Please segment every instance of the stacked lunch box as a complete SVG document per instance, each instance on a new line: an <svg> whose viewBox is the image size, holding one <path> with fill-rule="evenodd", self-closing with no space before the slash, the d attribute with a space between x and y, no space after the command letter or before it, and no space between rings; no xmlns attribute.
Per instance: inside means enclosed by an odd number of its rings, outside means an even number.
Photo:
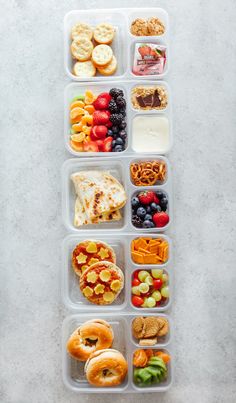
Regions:
<svg viewBox="0 0 236 403"><path fill-rule="evenodd" d="M173 218L171 171L170 163L166 157L172 146L172 109L170 88L165 80L170 63L169 44L169 28L168 15L165 10L159 8L139 9L76 10L68 13L64 20L64 57L66 74L74 81L65 87L64 102L64 128L65 146L73 157L64 162L62 169L62 214L64 223L69 233L62 243L62 299L69 313L62 325L62 360L63 380L67 387L75 392L95 393L162 392L169 389L173 378L173 358L171 348L172 327L169 312L173 295L172 241L168 234ZM127 363L127 372L120 383L110 385L91 383L86 375L88 364L68 352L68 341L73 333L85 323L95 319L107 322L112 329L114 338L110 348L120 351ZM112 303L100 304L92 303L81 290L81 277L73 269L72 257L76 246L88 240L94 244L98 241L110 246L116 255L116 264L123 272L123 287ZM81 172L107 172L121 184L126 194L126 202L119 211L119 219L103 220L78 225L75 220L75 204L78 194L71 178ZM77 37L71 38L71 30L79 21L94 27L102 23L114 26L115 36L110 46L117 63L116 70L109 76L101 74L104 69L97 67L96 73L89 77L76 74L71 46L72 40L79 41ZM106 123L106 117L103 113L106 138L100 139L99 123L95 125L94 105L99 94L109 94L112 89L120 89L127 106L121 103L124 123L121 141L118 133L119 116L115 116L113 122ZM149 21L151 28L155 30L155 21L161 21L165 29L161 35L148 34L148 26L145 21ZM168 330L154 334L153 327L166 323ZM121 115L114 102L107 116ZM103 368L102 377L111 377L116 373ZM91 340L87 342L78 331L79 343L95 345ZM152 328L148 334L147 323L152 323ZM137 327L139 323L141 327L140 336Z"/></svg>

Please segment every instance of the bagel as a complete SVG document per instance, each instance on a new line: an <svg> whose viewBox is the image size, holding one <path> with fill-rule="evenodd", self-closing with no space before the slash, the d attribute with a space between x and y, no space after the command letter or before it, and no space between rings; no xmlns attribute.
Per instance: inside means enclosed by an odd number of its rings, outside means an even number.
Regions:
<svg viewBox="0 0 236 403"><path fill-rule="evenodd" d="M113 248L103 241L97 240L84 240L76 245L72 253L72 266L76 274L79 276L89 267L97 261L101 261L104 260L109 261L115 264L116 262L116 256Z"/></svg>
<svg viewBox="0 0 236 403"><path fill-rule="evenodd" d="M92 385L99 387L109 387L116 386L122 383L124 380L128 370L128 365L126 360L122 354L118 351L114 349L106 349L97 351L90 356L85 365L85 372L88 382Z"/></svg>
<svg viewBox="0 0 236 403"><path fill-rule="evenodd" d="M117 266L113 263L106 261L100 261L92 265L85 270L80 277L80 289L83 294L91 303L99 305L107 305L113 303L114 301L120 293L124 286L124 276L122 270Z"/></svg>
<svg viewBox="0 0 236 403"><path fill-rule="evenodd" d="M69 339L67 343L67 350L70 355L74 358L80 361L86 361L90 356L90 355L98 350L111 347L114 337L113 331L111 325L104 320L100 319L93 319L95 320L90 320L84 323L73 332Z"/></svg>

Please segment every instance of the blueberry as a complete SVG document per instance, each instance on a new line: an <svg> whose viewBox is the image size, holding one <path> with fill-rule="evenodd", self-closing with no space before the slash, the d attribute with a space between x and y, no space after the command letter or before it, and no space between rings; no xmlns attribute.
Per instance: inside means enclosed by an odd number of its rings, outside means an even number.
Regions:
<svg viewBox="0 0 236 403"><path fill-rule="evenodd" d="M116 145L123 145L124 143L122 139L123 138L117 137L115 141L116 141Z"/></svg>
<svg viewBox="0 0 236 403"><path fill-rule="evenodd" d="M113 135L113 131L110 129L108 129L107 136L112 136Z"/></svg>
<svg viewBox="0 0 236 403"><path fill-rule="evenodd" d="M116 141L115 138L112 142L112 148L116 146Z"/></svg>
<svg viewBox="0 0 236 403"><path fill-rule="evenodd" d="M152 215L148 214L146 214L144 218L145 222L146 220L151 221L152 221Z"/></svg>
<svg viewBox="0 0 236 403"><path fill-rule="evenodd" d="M160 206L162 210L162 211L166 211L167 209L168 203L168 199L165 197L163 197L160 201Z"/></svg>
<svg viewBox="0 0 236 403"><path fill-rule="evenodd" d="M117 132L118 134L119 130L118 126L114 126L116 125L112 126L112 132L116 134Z"/></svg>
<svg viewBox="0 0 236 403"><path fill-rule="evenodd" d="M136 208L140 205L138 197L133 197L131 200L131 204L133 208Z"/></svg>
<svg viewBox="0 0 236 403"><path fill-rule="evenodd" d="M160 206L153 202L150 206L152 211L155 212L161 212L161 210Z"/></svg>
<svg viewBox="0 0 236 403"><path fill-rule="evenodd" d="M148 213L149 215L152 211L151 206L148 205L146 208L147 215Z"/></svg>
<svg viewBox="0 0 236 403"><path fill-rule="evenodd" d="M126 128L126 124L125 120L122 120L119 126L121 127L119 128L125 129Z"/></svg>
<svg viewBox="0 0 236 403"><path fill-rule="evenodd" d="M155 226L153 222L148 220L145 220L143 223L143 227L146 228L153 228Z"/></svg>
<svg viewBox="0 0 236 403"><path fill-rule="evenodd" d="M113 151L118 152L122 152L124 149L122 145L116 145Z"/></svg>
<svg viewBox="0 0 236 403"><path fill-rule="evenodd" d="M146 214L146 209L143 207L139 207L137 210L137 216L141 218L144 218Z"/></svg>
<svg viewBox="0 0 236 403"><path fill-rule="evenodd" d="M158 190L155 192L157 196L160 200L164 197L165 197L165 193L164 193L160 190Z"/></svg>

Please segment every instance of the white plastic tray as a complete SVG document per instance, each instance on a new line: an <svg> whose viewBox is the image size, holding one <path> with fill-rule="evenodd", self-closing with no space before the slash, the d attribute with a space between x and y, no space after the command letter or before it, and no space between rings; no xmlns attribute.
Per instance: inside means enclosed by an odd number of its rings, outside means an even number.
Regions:
<svg viewBox="0 0 236 403"><path fill-rule="evenodd" d="M72 71L73 62L70 50L71 40L71 28L78 22L84 22L89 24L93 27L102 22L109 22L116 28L116 34L111 46L118 62L118 67L116 73L110 77L115 80L118 79L124 79L128 78L133 79L153 79L153 76L136 76L132 71L134 48L136 42L149 42L167 46L166 57L166 63L164 73L155 76L156 79L160 79L167 75L170 63L168 35L169 37L169 20L167 12L160 8L150 8L130 9L126 9L74 10L66 14L64 21L64 62L66 73L72 80L81 81L106 81L106 77L97 74L95 77L81 78L74 75ZM130 33L130 25L133 20L137 18L147 18L152 16L155 16L161 19L165 25L166 29L165 34L158 36L144 36L136 37Z"/></svg>
<svg viewBox="0 0 236 403"><path fill-rule="evenodd" d="M144 234L167 231L172 221L173 212L172 203L172 193L170 167L168 160L164 157L160 157L149 153L145 158L144 156L136 153L135 156L124 156L121 160L117 157L111 158L102 158L97 157L96 160L90 158L76 159L71 159L64 162L62 169L62 212L64 224L69 231L81 233L85 235L86 233L93 234L93 236L99 231L116 231L121 237L123 232L143 233ZM74 208L76 196L73 183L70 178L71 174L83 170L107 170L123 184L127 195L127 200L126 204L122 209L122 219L118 221L88 225L84 225L80 227L75 227L73 222L74 218ZM134 227L131 221L132 210L131 207L131 198L138 192L145 190L157 190L159 189L163 190L167 195L169 202L168 206L169 222L165 227L159 228L138 228ZM129 168L131 163L135 161L150 161L159 159L165 161L167 168L167 181L162 185L157 185L149 187L136 186L131 182Z"/></svg>
<svg viewBox="0 0 236 403"><path fill-rule="evenodd" d="M66 307L72 311L83 312L95 312L97 313L106 311L119 312L129 311L139 313L141 316L147 312L163 312L169 309L172 302L172 276L173 272L172 261L172 246L170 238L162 234L161 235L152 233L148 235L154 238L162 238L168 241L169 245L169 258L166 263L159 265L154 264L142 265L133 262L131 255L131 241L136 238L143 236L141 233L133 234L124 233L120 234L98 234L94 237L89 236L89 239L94 239L106 242L115 250L117 260L117 264L122 270L124 274L124 288L113 304L104 306L91 304L82 294L79 287L78 277L75 273L71 265L71 258L73 250L78 243L88 238L88 234L72 235L65 238L62 247L62 279L61 284L62 298ZM134 271L138 269L145 270L150 270L154 268L161 268L168 274L169 278L170 297L165 305L152 308L138 308L133 305L131 301L131 291L132 275Z"/></svg>
<svg viewBox="0 0 236 403"><path fill-rule="evenodd" d="M170 151L173 142L172 123L171 94L170 89L167 83L163 81L158 81L153 79L151 80L144 80L136 81L138 80L122 81L106 81L98 83L71 83L66 86L64 94L64 133L65 145L69 152L74 155L80 157L100 156L105 157L111 156L119 158L127 154L136 154L132 146L132 123L135 116L140 115L148 116L147 115L167 116L169 123L169 145L165 150L161 150L152 154L166 154ZM127 105L126 107L127 137L127 145L125 150L119 153L113 152L101 153L103 152L77 152L71 148L69 143L70 137L70 128L71 128L69 115L70 109L69 109L72 99L79 94L84 94L86 89L90 89L96 94L108 91L115 86L123 90ZM131 100L131 91L133 87L142 85L143 86L162 86L167 90L168 98L168 104L166 108L162 110L137 110L133 108ZM148 155L149 153L144 152L143 155Z"/></svg>
<svg viewBox="0 0 236 403"><path fill-rule="evenodd" d="M132 320L139 315L135 313L126 312L117 314L115 313L100 313L73 315L69 316L64 320L62 330L62 353L63 359L62 363L63 375L63 379L66 386L72 391L80 393L126 393L131 392L135 393L158 392L162 392L166 391L170 388L173 378L173 368L172 360L168 365L168 377L166 381L155 386L149 387L139 387L134 384L133 379L133 367L132 360L134 351L139 348L132 336L131 327ZM84 374L84 363L77 361L70 357L66 350L66 343L72 332L80 325L86 321L95 318L99 318L108 321L112 326L114 333L114 340L113 347L121 352L125 357L128 363L128 373L125 380L121 385L114 387L97 388L89 385ZM170 326L170 337L168 337L164 343L156 344L154 348L155 349L171 352L171 348L169 346L172 328L170 318L164 315L158 313L158 316L163 316L168 319ZM145 316L149 316L149 314L145 312Z"/></svg>

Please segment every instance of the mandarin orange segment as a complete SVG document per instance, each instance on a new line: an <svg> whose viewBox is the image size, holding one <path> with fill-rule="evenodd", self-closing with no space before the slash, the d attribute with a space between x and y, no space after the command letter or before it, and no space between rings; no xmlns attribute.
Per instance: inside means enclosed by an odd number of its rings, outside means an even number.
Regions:
<svg viewBox="0 0 236 403"><path fill-rule="evenodd" d="M82 118L82 115L80 115L72 119L70 119L70 122L72 125L80 122Z"/></svg>
<svg viewBox="0 0 236 403"><path fill-rule="evenodd" d="M83 132L79 132L81 133L78 133L71 135L71 140L74 142L79 143L83 142L85 138L85 133Z"/></svg>
<svg viewBox="0 0 236 403"><path fill-rule="evenodd" d="M93 105L85 105L84 108L88 113L92 115L95 111L95 109Z"/></svg>
<svg viewBox="0 0 236 403"><path fill-rule="evenodd" d="M90 90L86 90L85 92L85 96L84 101L86 105L90 105L91 104L95 101L96 97L94 93Z"/></svg>
<svg viewBox="0 0 236 403"><path fill-rule="evenodd" d="M79 143L75 142L72 140L70 140L70 145L72 148L74 150L78 152L80 152L84 151L83 147L83 143Z"/></svg>
<svg viewBox="0 0 236 403"><path fill-rule="evenodd" d="M73 108L70 112L70 117L71 119L75 119L77 117L81 115L84 115L85 112L83 108L79 107L77 107Z"/></svg>
<svg viewBox="0 0 236 403"><path fill-rule="evenodd" d="M70 110L71 110L77 107L84 108L85 105L83 101L79 100L77 101L72 102L70 106Z"/></svg>
<svg viewBox="0 0 236 403"><path fill-rule="evenodd" d="M82 129L82 130L86 135L90 135L91 129L91 127L89 127L85 125L84 125Z"/></svg>
<svg viewBox="0 0 236 403"><path fill-rule="evenodd" d="M83 126L82 122L77 123L72 125L72 130L74 130L77 134L77 132L81 132L82 130L82 126Z"/></svg>

